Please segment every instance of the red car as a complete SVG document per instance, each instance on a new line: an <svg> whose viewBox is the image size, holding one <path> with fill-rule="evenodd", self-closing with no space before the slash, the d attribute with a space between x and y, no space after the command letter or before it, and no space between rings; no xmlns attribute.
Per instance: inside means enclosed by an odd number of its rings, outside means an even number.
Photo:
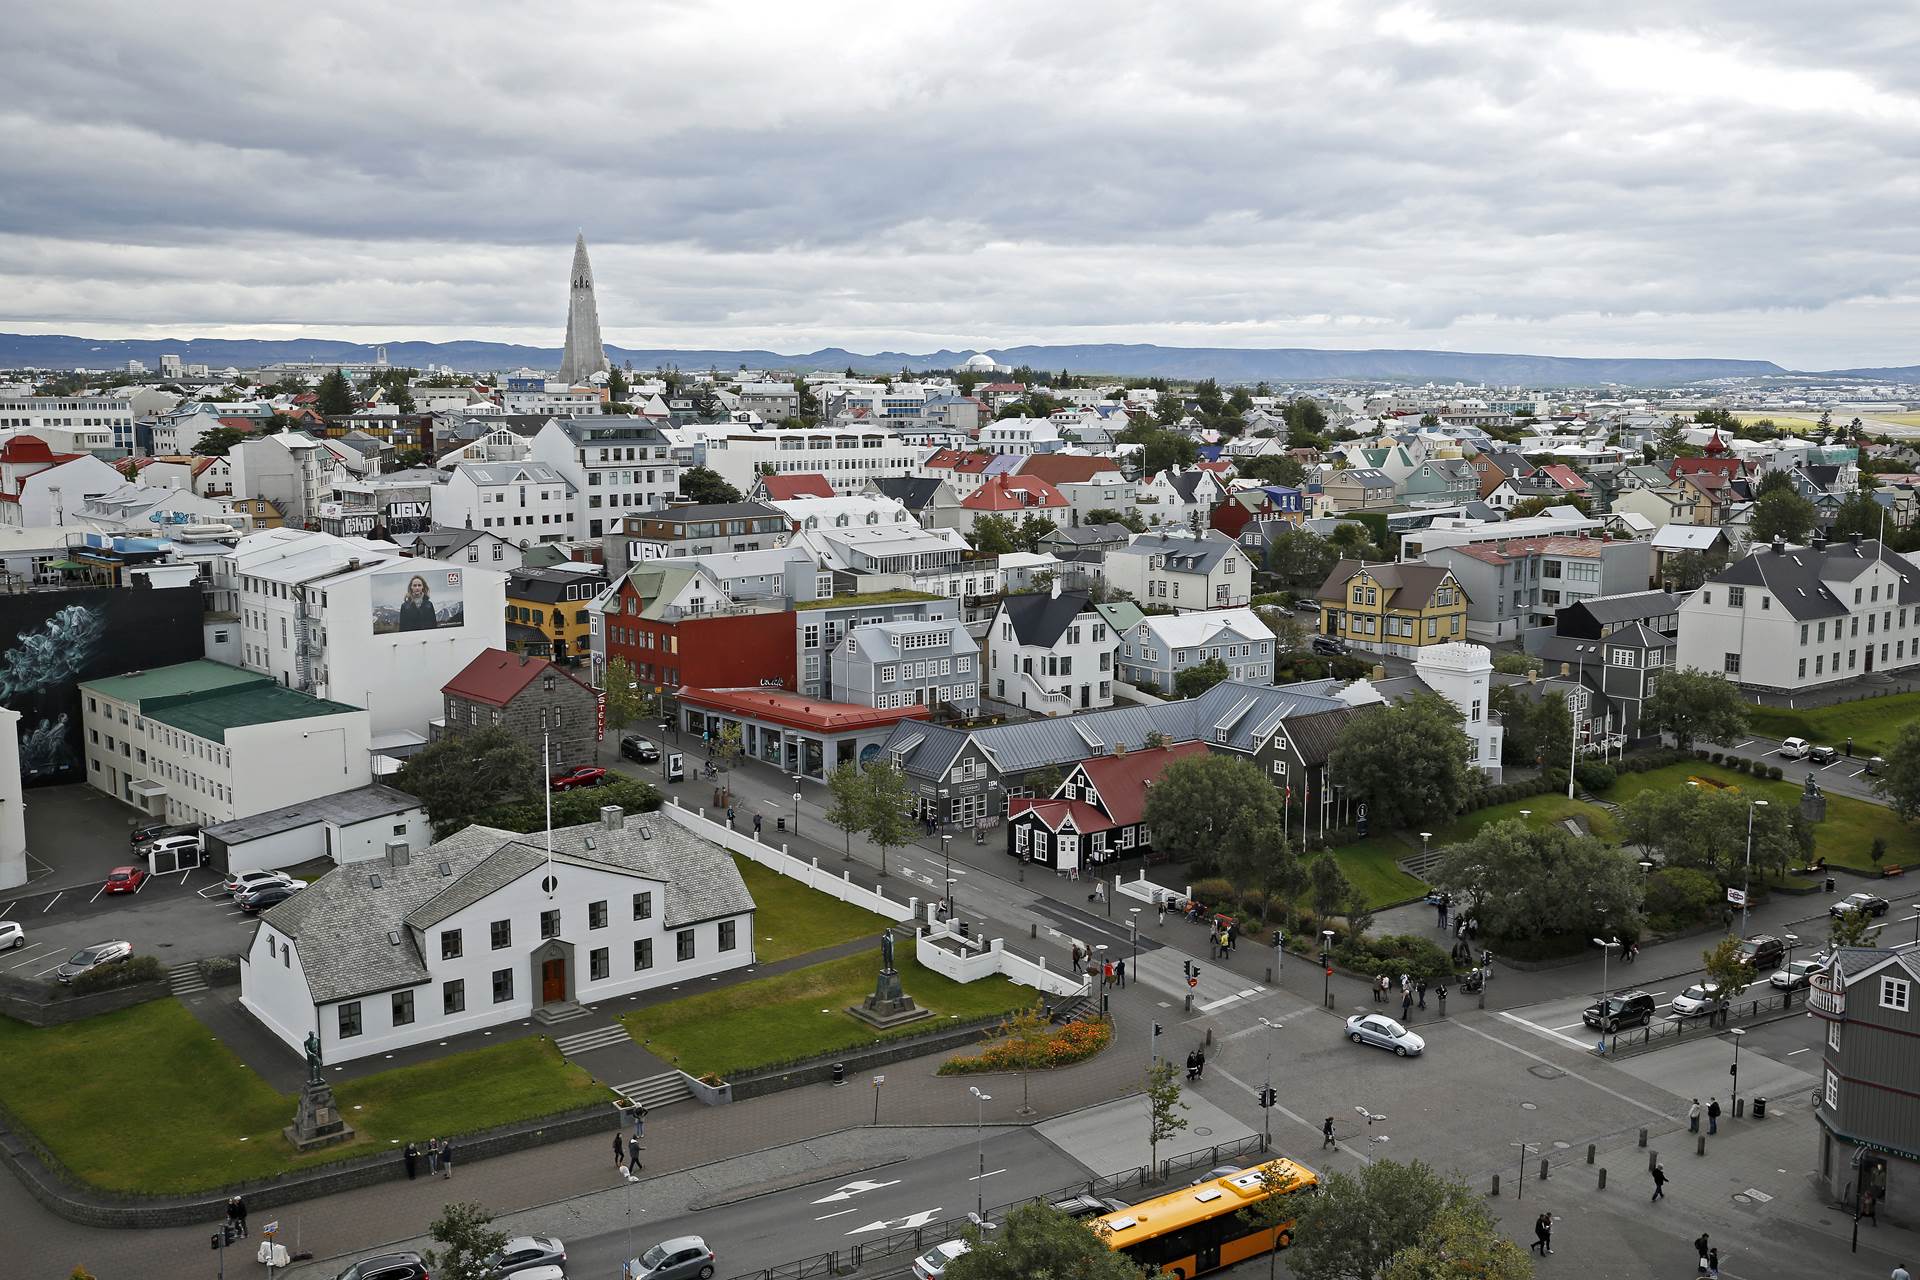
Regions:
<svg viewBox="0 0 1920 1280"><path fill-rule="evenodd" d="M598 786L605 783L608 771L604 767L581 765L561 772L550 779L550 787L555 792L562 792L581 787Z"/></svg>
<svg viewBox="0 0 1920 1280"><path fill-rule="evenodd" d="M109 894L137 892L148 876L146 869L135 866L123 866L112 869L104 885L104 892Z"/></svg>

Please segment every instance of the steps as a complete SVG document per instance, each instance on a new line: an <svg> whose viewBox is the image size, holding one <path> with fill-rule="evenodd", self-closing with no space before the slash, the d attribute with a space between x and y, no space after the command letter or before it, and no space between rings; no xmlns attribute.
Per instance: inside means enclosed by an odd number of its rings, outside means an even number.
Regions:
<svg viewBox="0 0 1920 1280"><path fill-rule="evenodd" d="M1090 996L1069 996L1053 1007L1051 1023L1062 1026L1085 1021L1097 1015L1097 1004Z"/></svg>
<svg viewBox="0 0 1920 1280"><path fill-rule="evenodd" d="M633 1043L630 1034L622 1024L615 1023L556 1038L554 1043L564 1057L573 1057L585 1053L618 1045Z"/></svg>
<svg viewBox="0 0 1920 1280"><path fill-rule="evenodd" d="M650 1110L693 1098L692 1089L681 1074L675 1071L611 1086L616 1093Z"/></svg>
<svg viewBox="0 0 1920 1280"><path fill-rule="evenodd" d="M1441 861L1445 853L1445 848L1430 848L1425 853L1413 852L1406 857L1397 860L1397 865L1408 874L1423 881L1430 881L1429 872Z"/></svg>
<svg viewBox="0 0 1920 1280"><path fill-rule="evenodd" d="M168 972L169 991L176 999L206 991L209 985L196 962L187 962L171 967Z"/></svg>
<svg viewBox="0 0 1920 1280"><path fill-rule="evenodd" d="M572 1002L568 1001L546 1005L534 1011L532 1015L534 1020L546 1026L587 1016L594 1011Z"/></svg>

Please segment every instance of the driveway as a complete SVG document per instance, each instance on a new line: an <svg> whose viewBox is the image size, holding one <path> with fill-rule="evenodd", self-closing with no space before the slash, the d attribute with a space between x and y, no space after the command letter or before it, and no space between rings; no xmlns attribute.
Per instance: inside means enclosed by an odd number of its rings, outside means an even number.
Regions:
<svg viewBox="0 0 1920 1280"><path fill-rule="evenodd" d="M33 893L0 903L0 918L24 925L25 946L0 954L0 975L48 982L50 971L79 948L99 941L123 939L132 943L135 955L155 955L166 967L211 956L240 954L252 938L254 920L226 898L218 875L202 868L148 879L135 894L109 896L103 893L104 873L89 886Z"/></svg>

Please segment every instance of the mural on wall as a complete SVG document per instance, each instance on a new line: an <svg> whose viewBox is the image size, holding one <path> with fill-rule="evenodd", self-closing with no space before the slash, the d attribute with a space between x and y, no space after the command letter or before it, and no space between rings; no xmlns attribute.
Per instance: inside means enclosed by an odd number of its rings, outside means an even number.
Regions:
<svg viewBox="0 0 1920 1280"><path fill-rule="evenodd" d="M85 778L78 682L194 660L203 656L202 597L197 586L171 588L56 590L0 595L0 636L12 636L0 642L0 704L20 713L20 771L25 785L78 782Z"/></svg>
<svg viewBox="0 0 1920 1280"><path fill-rule="evenodd" d="M369 581L374 635L464 626L463 579L460 571L435 567L430 569L411 569L374 575Z"/></svg>

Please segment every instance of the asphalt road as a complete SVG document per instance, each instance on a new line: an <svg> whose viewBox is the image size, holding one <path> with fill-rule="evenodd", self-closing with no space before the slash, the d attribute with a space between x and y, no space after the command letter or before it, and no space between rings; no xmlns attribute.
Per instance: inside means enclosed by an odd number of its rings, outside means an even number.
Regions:
<svg viewBox="0 0 1920 1280"><path fill-rule="evenodd" d="M1818 765L1807 759L1795 759L1780 754L1781 740L1757 736L1743 739L1725 747L1715 746L1711 748L1744 758L1782 767L1784 781L1803 784L1808 773L1812 773L1822 790L1883 804L1872 788L1873 779L1864 774L1866 752L1850 757L1841 755L1827 765ZM1831 745L1839 750L1843 743L1814 745Z"/></svg>

